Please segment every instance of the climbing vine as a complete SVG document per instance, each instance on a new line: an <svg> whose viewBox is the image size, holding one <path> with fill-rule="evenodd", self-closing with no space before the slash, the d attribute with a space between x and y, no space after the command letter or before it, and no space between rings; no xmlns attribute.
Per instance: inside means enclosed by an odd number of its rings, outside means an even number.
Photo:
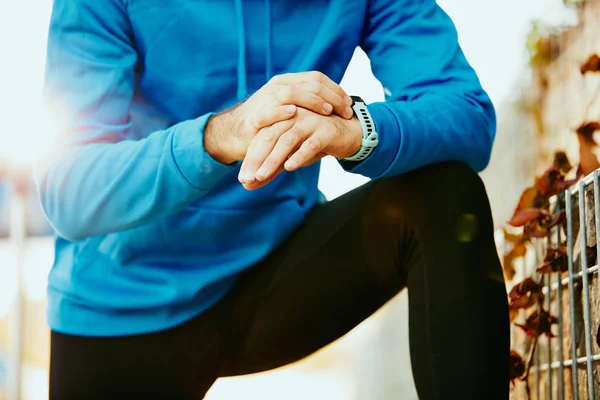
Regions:
<svg viewBox="0 0 600 400"><path fill-rule="evenodd" d="M575 170L566 153L561 151L555 153L552 165L540 176L536 178L533 185L525 189L508 224L510 228L504 230L504 238L508 248L503 257L504 276L510 281L515 277L515 261L526 256L533 240L547 238L553 229L564 229L565 211L557 212L557 205L563 204L562 210L572 205L564 205L563 192L583 177L600 168L600 163L594 151L598 145L593 136L600 129L600 122L589 120L589 112L591 105L600 95L600 85L583 114L585 119L575 131L579 144L579 164ZM564 241L548 247L543 262L536 270L536 278L530 276L513 286L508 295L511 322L533 340L526 359L515 350L511 350L510 359L510 379L513 385L517 379L525 382L527 395L530 397L528 378L538 339L542 335L553 338L552 328L559 319L544 308L544 295L541 280L546 274L567 272L568 266L568 255ZM550 62L555 53L545 53L553 48L539 38L535 42L532 63ZM580 67L581 74L600 73L600 57L593 53ZM524 309L527 314L524 321L518 322L520 312ZM600 328L596 336L600 346ZM556 197L557 201L551 202L552 197Z"/></svg>

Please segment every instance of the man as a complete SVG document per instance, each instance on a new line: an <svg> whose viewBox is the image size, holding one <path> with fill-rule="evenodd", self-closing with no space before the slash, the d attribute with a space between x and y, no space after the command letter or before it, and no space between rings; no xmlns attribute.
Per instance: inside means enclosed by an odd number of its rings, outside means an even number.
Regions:
<svg viewBox="0 0 600 400"><path fill-rule="evenodd" d="M43 209L56 232L56 260L49 277L49 322L52 332L50 395L52 399L167 398L201 399L217 377L261 372L297 361L344 335L404 288L409 289L411 353L416 386L421 399L507 399L509 340L506 295L492 234L492 222L484 188L476 173L487 165L495 131L494 109L458 46L454 25L433 0L55 0L48 43L46 96L63 126L55 154L41 163L35 176ZM357 96L352 99L338 85L356 47L361 46L370 58L374 73L384 85L387 101L366 106ZM347 171L372 178L371 182L329 203L317 192L318 160L327 155L335 156Z"/></svg>

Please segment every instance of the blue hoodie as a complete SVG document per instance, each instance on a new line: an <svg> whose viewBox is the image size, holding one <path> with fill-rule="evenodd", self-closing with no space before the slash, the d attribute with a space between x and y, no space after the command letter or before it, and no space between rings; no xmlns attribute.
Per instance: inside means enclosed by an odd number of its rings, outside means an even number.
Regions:
<svg viewBox="0 0 600 400"><path fill-rule="evenodd" d="M247 192L237 181L239 163L228 167L215 161L203 148L203 131L210 116L252 94L276 74L317 69L339 83L357 46L363 47L370 59L374 73L384 86L387 101L368 105L381 139L378 146L366 161L345 168L373 179L397 175L434 162L459 159L479 171L487 165L495 132L494 108L457 44L457 34L449 17L431 0L55 0L49 32L45 95L61 127L52 156L46 157L36 170L36 182L43 210L56 232L56 258L49 277L49 327L63 333L96 336L128 335L159 330L178 325L209 308L230 290L240 272L264 258L300 225L308 211L320 201L317 185L319 164L281 175L262 189Z"/></svg>

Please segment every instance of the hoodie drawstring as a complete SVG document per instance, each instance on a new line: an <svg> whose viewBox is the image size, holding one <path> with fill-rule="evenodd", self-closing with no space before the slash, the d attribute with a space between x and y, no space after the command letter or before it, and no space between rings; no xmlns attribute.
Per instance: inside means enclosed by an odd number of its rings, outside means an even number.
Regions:
<svg viewBox="0 0 600 400"><path fill-rule="evenodd" d="M271 43L272 39L271 24L271 7L270 0L265 0L265 8L266 30L266 81L268 82L272 75L272 64Z"/></svg>
<svg viewBox="0 0 600 400"><path fill-rule="evenodd" d="M237 81L237 100L241 101L245 99L248 93L247 78L246 53L246 35L244 23L244 18L242 0L235 0L236 21L238 48ZM272 76L272 60L271 43L272 39L271 24L271 7L270 0L265 0L266 37L266 69L265 76L267 82Z"/></svg>
<svg viewBox="0 0 600 400"><path fill-rule="evenodd" d="M235 0L236 12L236 26L237 30L238 52L237 79L237 97L238 101L244 100L247 95L247 83L246 79L247 74L246 69L246 43L244 22L242 0Z"/></svg>

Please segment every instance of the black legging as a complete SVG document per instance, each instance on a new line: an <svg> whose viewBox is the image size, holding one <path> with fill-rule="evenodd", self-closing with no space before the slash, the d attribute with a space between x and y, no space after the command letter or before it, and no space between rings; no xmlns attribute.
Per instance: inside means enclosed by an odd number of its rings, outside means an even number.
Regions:
<svg viewBox="0 0 600 400"><path fill-rule="evenodd" d="M215 306L203 314L175 328L150 334L116 338L88 338L52 333L50 399L108 399L119 398L202 399L216 378L264 371L300 360L342 336L368 317L406 286L409 294L409 336L413 374L420 399L508 399L509 324L506 292L493 238L493 225L484 186L476 174L460 163L444 163L426 167L399 177L373 181L331 202L315 207L298 230L264 261L243 273L233 290Z"/></svg>

